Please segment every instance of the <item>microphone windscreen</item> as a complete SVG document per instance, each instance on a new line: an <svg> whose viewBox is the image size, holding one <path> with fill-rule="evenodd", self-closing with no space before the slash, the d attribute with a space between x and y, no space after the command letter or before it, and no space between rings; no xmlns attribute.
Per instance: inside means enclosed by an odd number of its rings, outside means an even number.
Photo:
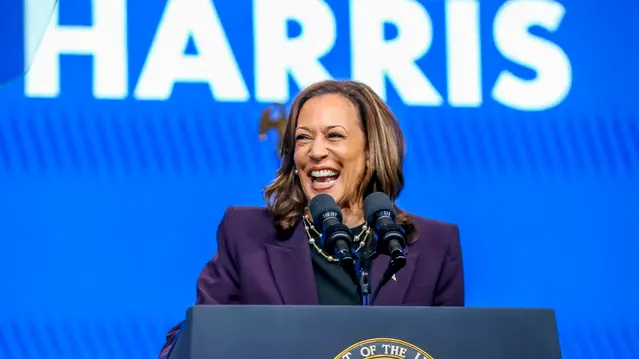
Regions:
<svg viewBox="0 0 639 359"><path fill-rule="evenodd" d="M364 209L366 220L370 223L374 223L373 217L376 213L382 210L388 211L392 214L393 220L396 214L395 211L394 206L389 196L382 192L374 192L367 196L364 201Z"/></svg>
<svg viewBox="0 0 639 359"><path fill-rule="evenodd" d="M341 211L336 201L328 194L320 194L311 199L309 206L310 213L315 227L319 227L321 228L323 220L324 220L323 215L328 212L335 212L335 216L341 223L342 219Z"/></svg>

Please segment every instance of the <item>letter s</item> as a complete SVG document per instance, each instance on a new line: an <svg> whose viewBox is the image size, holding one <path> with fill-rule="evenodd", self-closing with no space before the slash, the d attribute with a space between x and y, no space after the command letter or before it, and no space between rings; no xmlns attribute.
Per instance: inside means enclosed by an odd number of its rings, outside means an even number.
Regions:
<svg viewBox="0 0 639 359"><path fill-rule="evenodd" d="M505 57L517 63L533 69L536 73L536 77L530 80L520 79L508 71L501 71L492 92L492 97L497 101L507 106L521 110L533 111L544 110L555 106L565 99L571 89L572 71L570 62L564 51L554 43L529 33L528 29L533 26L539 26L551 32L556 31L564 17L565 9L563 5L554 1L518 0L506 2L500 9L495 17L493 30L494 38L497 48Z"/></svg>

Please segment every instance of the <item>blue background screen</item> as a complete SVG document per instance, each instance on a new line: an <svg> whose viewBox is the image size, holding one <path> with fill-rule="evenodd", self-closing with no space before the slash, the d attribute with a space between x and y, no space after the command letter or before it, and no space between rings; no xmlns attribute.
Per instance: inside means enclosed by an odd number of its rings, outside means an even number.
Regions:
<svg viewBox="0 0 639 359"><path fill-rule="evenodd" d="M401 122L407 141L406 186L398 205L418 215L459 224L463 248L468 306L480 307L548 307L556 309L564 358L639 358L639 106L639 51L635 37L639 8L634 2L468 1L456 8L455 1L389 1L403 11L385 11L380 1L216 1L62 0L56 8L58 39L40 38L30 1L11 3L17 37L0 41L9 55L0 57L7 78L16 77L0 88L0 270L3 276L0 304L0 358L156 358L168 329L179 322L194 300L196 276L216 251L215 229L227 205L262 205L261 188L271 180L279 164L276 132L261 142L257 131L262 111L273 102L288 103L301 88L327 74L334 78L362 77L376 84ZM370 58L363 40L368 33L360 29L379 31L392 50ZM290 52L287 41L269 40L281 35L314 39ZM279 76L277 62L302 63L295 75ZM397 76L376 77L375 65L386 58ZM60 56L47 56L55 42L68 44ZM415 68L397 66L413 51ZM365 16L388 16L387 22L368 24ZM318 52L316 64L302 55ZM28 65L32 65L26 77L16 75Z"/></svg>

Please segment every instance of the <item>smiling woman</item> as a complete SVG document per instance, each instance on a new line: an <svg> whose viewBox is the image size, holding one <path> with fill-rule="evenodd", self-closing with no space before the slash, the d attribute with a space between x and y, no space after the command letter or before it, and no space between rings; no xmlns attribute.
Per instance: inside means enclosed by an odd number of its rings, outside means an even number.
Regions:
<svg viewBox="0 0 639 359"><path fill-rule="evenodd" d="M273 183L264 190L269 209L280 226L285 229L293 226L306 207L309 200L320 193L328 193L339 203L344 215L344 223L350 227L363 223L363 200L366 195L377 189L387 194L392 200L396 199L404 186L402 164L405 148L403 135L396 119L390 110L371 88L358 82L346 81L324 81L309 87L299 94L292 106L287 128L282 141L282 164ZM398 220L410 234L413 230L412 219L399 210Z"/></svg>
<svg viewBox="0 0 639 359"><path fill-rule="evenodd" d="M396 220L409 242L406 251L406 265L378 292L376 305L464 306L464 284L458 226L416 216L402 211L394 204L404 185L403 162L405 148L403 134L396 118L377 94L365 84L352 81L324 81L308 87L299 94L293 103L281 147L281 165L273 181L264 191L267 207L229 207L217 231L218 252L205 267L198 280L196 304L347 305L362 305L364 296L353 275L345 270L324 243L320 225L315 222L308 209L310 201L320 195L328 195L337 202L345 230L351 232L353 239L350 250L358 262L362 251L373 252L376 247L376 235L365 217L365 198L375 192L381 192L389 198L389 211L396 212ZM370 270L372 288L381 288L382 276L389 263L388 255L381 254L373 258ZM166 357L181 327L176 325L169 333L160 357Z"/></svg>

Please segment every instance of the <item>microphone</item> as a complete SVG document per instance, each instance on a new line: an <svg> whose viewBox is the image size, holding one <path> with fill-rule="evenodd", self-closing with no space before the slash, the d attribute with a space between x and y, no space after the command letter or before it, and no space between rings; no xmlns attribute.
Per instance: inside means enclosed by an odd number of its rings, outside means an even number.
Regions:
<svg viewBox="0 0 639 359"><path fill-rule="evenodd" d="M404 249L407 245L408 240L406 235L400 225L396 224L396 215L393 203L385 193L381 192L374 192L365 198L364 203L364 209L366 218L369 224L373 229L377 237L377 241L376 250L378 254L384 254L390 256L390 261L387 270L384 272L383 277L373 296L373 303L382 286L388 282L393 276L406 265L406 258L404 254Z"/></svg>
<svg viewBox="0 0 639 359"><path fill-rule="evenodd" d="M347 273L353 277L355 274L355 261L351 249L353 242L353 236L348 227L342 223L342 213L336 201L329 194L319 194L310 200L309 209L315 226L321 229L322 236L320 243L326 253L330 253L334 255Z"/></svg>

